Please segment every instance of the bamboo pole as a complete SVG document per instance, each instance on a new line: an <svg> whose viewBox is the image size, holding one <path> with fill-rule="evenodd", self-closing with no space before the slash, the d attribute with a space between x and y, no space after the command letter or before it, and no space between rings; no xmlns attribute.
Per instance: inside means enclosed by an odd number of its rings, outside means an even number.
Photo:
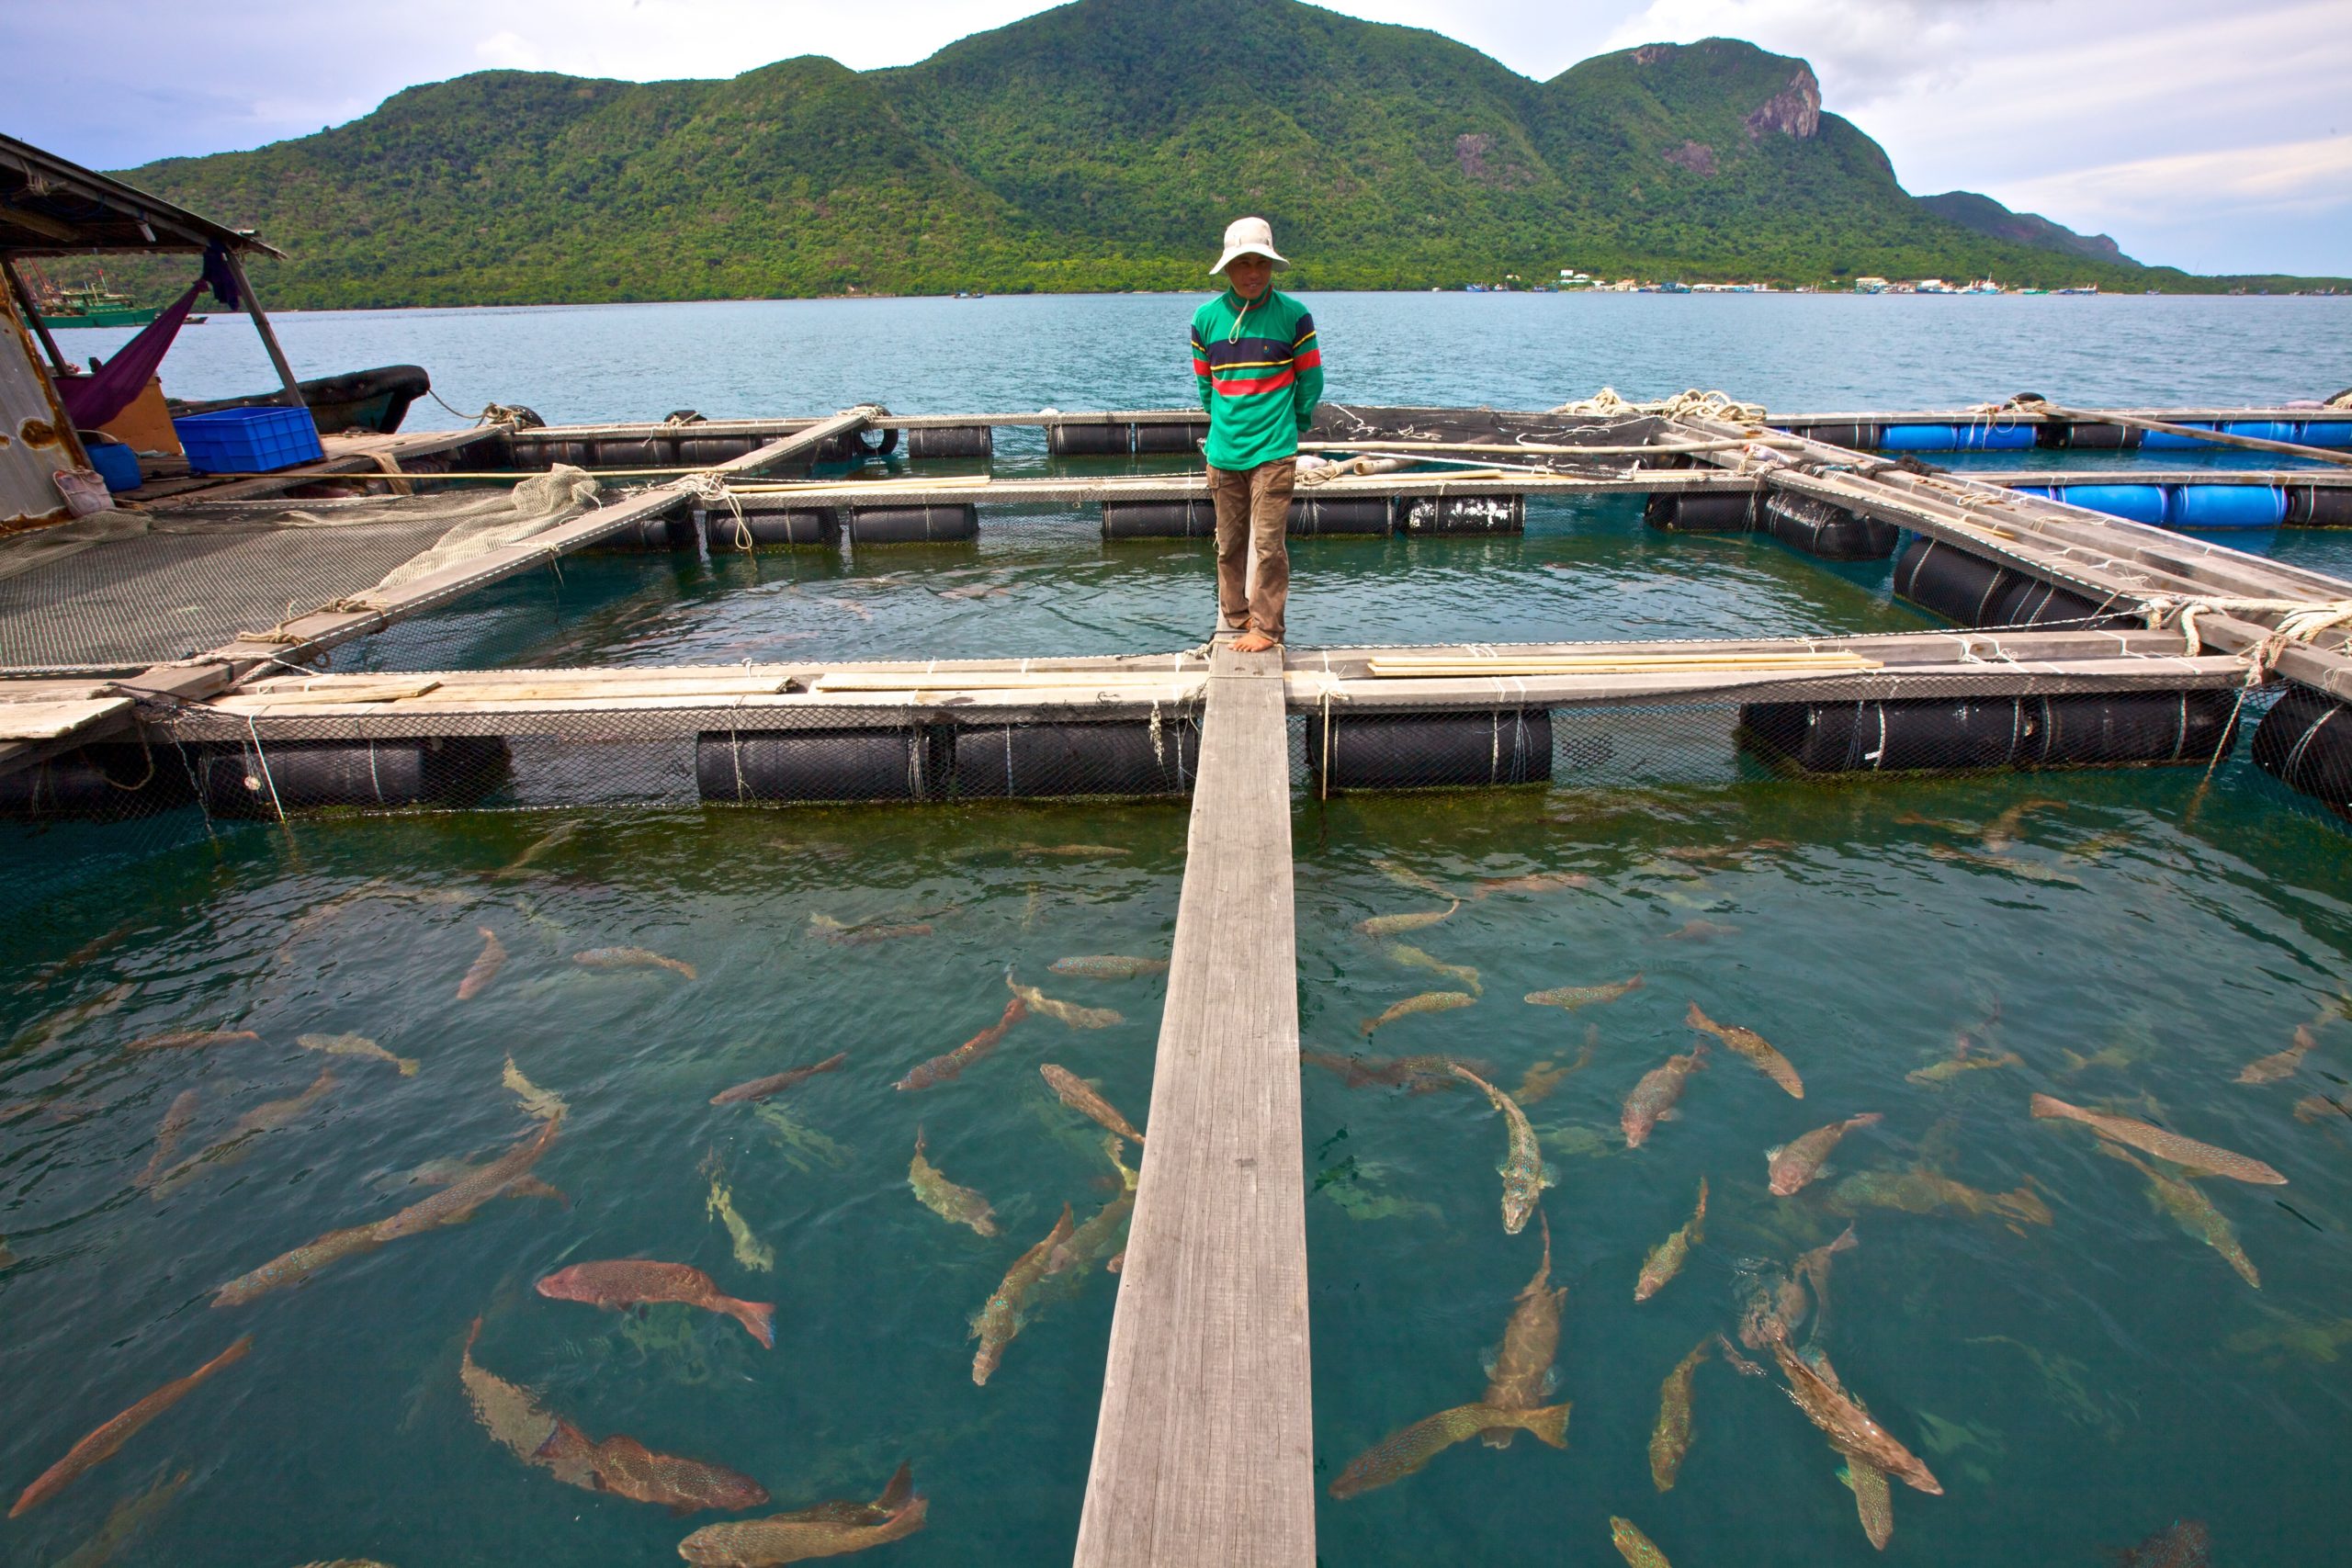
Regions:
<svg viewBox="0 0 2352 1568"><path fill-rule="evenodd" d="M224 259L240 294L245 310L254 323L269 357L281 378L284 402L289 407L307 411L308 406L297 377L280 345L234 251L223 249Z"/></svg>
<svg viewBox="0 0 2352 1568"><path fill-rule="evenodd" d="M2342 466L2352 466L2352 454L2156 420L2137 415L2095 411L2082 411L2057 405L2043 405L2045 414L2084 423L2109 423L2140 430L2182 435L2214 444L2253 450L2284 453Z"/></svg>

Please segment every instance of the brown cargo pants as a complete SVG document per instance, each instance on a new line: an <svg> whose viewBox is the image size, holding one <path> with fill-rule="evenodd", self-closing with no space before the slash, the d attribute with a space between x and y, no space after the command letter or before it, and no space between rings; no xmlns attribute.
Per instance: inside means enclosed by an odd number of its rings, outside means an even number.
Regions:
<svg viewBox="0 0 2352 1568"><path fill-rule="evenodd" d="M1252 629L1280 642L1283 637L1289 571L1286 545L1287 514L1295 486L1296 461L1292 457L1238 471L1207 467L1216 513L1218 598L1221 621L1226 627Z"/></svg>

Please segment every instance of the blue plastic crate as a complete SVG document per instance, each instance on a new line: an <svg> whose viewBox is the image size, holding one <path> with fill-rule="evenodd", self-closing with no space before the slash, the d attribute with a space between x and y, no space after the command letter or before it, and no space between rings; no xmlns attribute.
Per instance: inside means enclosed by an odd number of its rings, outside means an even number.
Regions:
<svg viewBox="0 0 2352 1568"><path fill-rule="evenodd" d="M323 452L311 411L277 405L221 410L178 418L173 422L191 470L199 473L268 472L322 458Z"/></svg>

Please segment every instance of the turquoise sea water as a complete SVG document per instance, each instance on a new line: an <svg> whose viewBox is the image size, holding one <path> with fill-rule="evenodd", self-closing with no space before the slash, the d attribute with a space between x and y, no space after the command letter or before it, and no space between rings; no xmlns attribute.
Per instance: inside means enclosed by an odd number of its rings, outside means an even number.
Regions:
<svg viewBox="0 0 2352 1568"><path fill-rule="evenodd" d="M872 1562L1020 1565L1068 1558L1084 1483L1115 1276L1061 1275L985 1389L971 1383L968 1319L1067 1201L1082 1220L1117 1190L1093 1127L1051 1098L1036 1067L1058 1062L1145 1122L1162 984L1053 976L1058 956L1167 953L1182 867L1182 805L890 811L481 814L179 829L111 862L101 829L9 830L11 874L71 889L17 924L0 964L0 1374L16 1395L0 1463L11 1496L100 1422L250 1333L254 1348L48 1504L0 1527L0 1559L50 1563L112 1528L119 1564L672 1562L694 1518L560 1484L478 1426L458 1379L467 1325L484 1320L474 1359L580 1428L744 1471L786 1507L871 1496L909 1459L931 1523ZM1700 1367L1689 1460L1662 1495L1645 1459L1661 1378L1698 1341L1737 1326L1744 1280L1855 1225L1818 1337L1845 1382L1943 1481L1942 1498L1896 1489L1889 1562L2092 1564L2182 1517L2210 1525L2218 1563L2331 1562L2352 1515L2331 1484L2352 1431L2352 1122L2308 1096L2352 1102L2352 888L2342 831L2248 766L1828 786L1771 779L1702 737L1672 766L1605 770L1544 789L1296 803L1301 1032L1313 1052L1459 1055L1530 1091L1564 1313L1555 1397L1574 1403L1567 1449L1457 1447L1393 1486L1317 1507L1325 1563L1606 1562L1610 1516L1632 1517L1679 1564L1875 1562L1827 1447L1771 1382ZM1631 394L1705 382L1792 407L1963 401L2024 388L2095 401L2327 394L2345 379L2343 301L1335 299L1317 305L1333 345L1355 333L1368 400L1545 402L1611 381ZM1196 642L1208 616L1204 549L1102 546L1088 515L1040 513L961 551L592 558L480 595L349 657L413 666L1113 651ZM1185 302L1142 298L295 317L287 329L303 369L416 358L464 398L534 400L551 417L819 410L870 395L908 410L1166 403L1182 395L1140 333ZM1363 1087L1303 1068L1318 1485L1389 1431L1476 1396L1540 1238L1501 1229L1502 1121L1475 1094ZM1534 507L1523 539L1299 542L1296 643L1904 629L1933 623L1887 597L1884 567L1822 568L1767 543L1657 536L1627 500ZM496 1202L240 1309L208 1305L219 1284L299 1244L417 1201L427 1161L492 1157L535 1127L501 1080L507 1058L571 1111L537 1172L565 1196ZM2259 1271L2259 1291L2174 1222L2084 1128L2028 1119L2033 1090L2148 1119L2276 1164L2288 1187L2200 1182ZM537 1297L531 1282L571 1262L643 1255L691 1263L778 1313L772 1352L727 1319L677 1305L629 1316ZM1618 1110L1641 1074L1691 1044L1691 1001L1773 1042L1804 1076L1801 1103L1719 1046L1645 1147L1624 1149ZM330 1066L324 1097L156 1200L135 1185L176 1096L198 1091L184 1158ZM1476 1005L1362 1029L1392 1002L1455 985L1352 929L1369 915L1442 908L1430 886L1464 902L1404 942L1479 975ZM949 1085L890 1087L1000 1019L1008 969L1055 998L1122 1015L1094 1030L1032 1017ZM1869 1184L1919 1171L2046 1205L2050 1222L1858 1205ZM938 1167L993 1201L1003 1232L985 1239L925 1212L905 1184L918 1125ZM1815 1187L1770 1198L1763 1150L1865 1111ZM1654 1301L1631 1301L1643 1256L1687 1216L1708 1179L1706 1238ZM759 1111L707 1103L721 1087L843 1052L848 1060ZM1639 976L1640 988L1571 1014L1521 997ZM297 1037L348 1031L420 1066L320 1055ZM2302 1027L2315 1047L2278 1082L2232 1081ZM715 1176L774 1267L744 1262L708 1202ZM576 953L642 946L697 971L582 967ZM866 943L828 942L810 916L932 929ZM129 1040L199 1028L260 1039L131 1055ZM2004 1066L1916 1082L1962 1035ZM457 998L488 927L509 954L486 991ZM2326 566L2334 540L2286 535L2267 547ZM1547 872L1584 879L1546 892L1478 886Z"/></svg>

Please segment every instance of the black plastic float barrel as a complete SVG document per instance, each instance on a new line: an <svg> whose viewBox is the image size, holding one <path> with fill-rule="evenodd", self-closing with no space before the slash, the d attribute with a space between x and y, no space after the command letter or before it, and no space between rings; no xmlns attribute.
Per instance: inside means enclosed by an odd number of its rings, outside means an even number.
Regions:
<svg viewBox="0 0 2352 1568"><path fill-rule="evenodd" d="M2340 815L2352 818L2352 715L2344 705L2310 688L2291 684L2256 727L2251 748L2255 762L2290 787L2314 797Z"/></svg>
<svg viewBox="0 0 2352 1568"><path fill-rule="evenodd" d="M1966 626L2062 625L2089 627L2134 624L2135 616L2109 609L2082 595L2009 569L1939 540L1916 535L1898 555L1892 576L1894 594Z"/></svg>
<svg viewBox="0 0 2352 1568"><path fill-rule="evenodd" d="M976 503L931 503L915 505L853 507L849 523L850 536L854 547L906 543L969 541L978 536Z"/></svg>
<svg viewBox="0 0 2352 1568"><path fill-rule="evenodd" d="M907 433L907 455L910 458L989 457L993 455L993 429L987 425L910 429Z"/></svg>
<svg viewBox="0 0 2352 1568"><path fill-rule="evenodd" d="M660 468L675 466L679 458L679 444L671 437L602 438L593 443L596 466L605 468Z"/></svg>
<svg viewBox="0 0 2352 1568"><path fill-rule="evenodd" d="M1753 491L1732 493L1654 491L1645 502L1645 519L1649 525L1665 531L1702 533L1731 533L1750 531L1758 525L1759 495Z"/></svg>
<svg viewBox="0 0 2352 1568"><path fill-rule="evenodd" d="M1460 535L1518 534L1524 532L1524 496L1511 495L1418 496L1399 497L1395 509L1395 523L1398 531L1409 534Z"/></svg>
<svg viewBox="0 0 2352 1568"><path fill-rule="evenodd" d="M1048 454L1054 456L1098 456L1128 454L1134 450L1134 427L1126 424L1092 423L1055 423L1046 427Z"/></svg>
<svg viewBox="0 0 2352 1568"><path fill-rule="evenodd" d="M1901 530L1894 525L1809 497L1774 491L1764 499L1760 510L1763 525L1776 539L1820 558L1834 560L1882 559L1893 554Z"/></svg>
<svg viewBox="0 0 2352 1568"><path fill-rule="evenodd" d="M1331 714L1328 722L1321 712L1307 715L1306 740L1308 770L1321 790L1374 790L1526 784L1552 778L1553 748L1549 708L1507 707L1482 711L1408 714Z"/></svg>
<svg viewBox="0 0 2352 1568"><path fill-rule="evenodd" d="M1872 422L1821 424L1794 428L1792 433L1822 443L1851 450L1876 451L1880 443L1880 426Z"/></svg>
<svg viewBox="0 0 2352 1568"><path fill-rule="evenodd" d="M839 511L830 508L796 508L786 510L744 509L740 522L730 507L701 508L695 512L707 548L715 555L753 547L807 545L837 545L841 527Z"/></svg>
<svg viewBox="0 0 2352 1568"><path fill-rule="evenodd" d="M1206 424L1193 423L1139 423L1134 427L1134 451L1139 454L1190 454L1197 450L1206 433Z"/></svg>
<svg viewBox="0 0 2352 1568"><path fill-rule="evenodd" d="M1143 538L1203 538L1215 536L1215 508L1208 500L1180 500L1176 501L1112 501L1102 503L1103 536L1107 539Z"/></svg>
<svg viewBox="0 0 2352 1568"><path fill-rule="evenodd" d="M1295 495L1288 512L1286 533L1297 536L1379 535L1392 532L1390 501L1385 497L1334 497Z"/></svg>
<svg viewBox="0 0 2352 1568"><path fill-rule="evenodd" d="M641 519L599 539L587 548L599 552L642 552L690 547L696 533L696 514L681 508Z"/></svg>
<svg viewBox="0 0 2352 1568"><path fill-rule="evenodd" d="M197 759L198 786L204 807L215 817L272 818L283 813L335 807L395 807L468 805L484 797L506 780L509 759L507 743L500 738L466 737L366 740L313 740L263 743L238 742L208 750Z"/></svg>
<svg viewBox="0 0 2352 1568"><path fill-rule="evenodd" d="M2046 449L2110 450L2137 449L2142 444L2143 433L2137 428L2102 422L2073 422L2048 419L2036 428L2036 445Z"/></svg>
<svg viewBox="0 0 2352 1568"><path fill-rule="evenodd" d="M676 443L679 461L685 466L707 466L720 464L746 455L764 443L757 436L742 435L739 436L704 436L682 438Z"/></svg>
<svg viewBox="0 0 2352 1568"><path fill-rule="evenodd" d="M1194 722L1170 714L1157 723L1133 721L959 727L955 733L953 774L957 797L1001 798L1091 795L1145 795L1189 794L1197 773L1199 733Z"/></svg>
<svg viewBox="0 0 2352 1568"><path fill-rule="evenodd" d="M936 795L953 757L952 731L945 727L705 732L697 736L695 753L696 783L702 800L712 803L820 803L926 800Z"/></svg>
<svg viewBox="0 0 2352 1568"><path fill-rule="evenodd" d="M2326 527L2352 527L2352 488L2324 487L2315 485L2288 487L2285 522L2290 525Z"/></svg>
<svg viewBox="0 0 2352 1568"><path fill-rule="evenodd" d="M149 814L187 803L192 797L187 764L175 746L107 743L87 745L73 752L31 766L0 773L0 817L14 818L109 820Z"/></svg>
<svg viewBox="0 0 2352 1568"><path fill-rule="evenodd" d="M1741 732L1762 754L1812 773L2048 768L2207 761L2226 746L2238 695L2233 691L2199 690L2172 693L2127 693L1982 698L1928 698L1821 703L1749 704L1741 708Z"/></svg>

